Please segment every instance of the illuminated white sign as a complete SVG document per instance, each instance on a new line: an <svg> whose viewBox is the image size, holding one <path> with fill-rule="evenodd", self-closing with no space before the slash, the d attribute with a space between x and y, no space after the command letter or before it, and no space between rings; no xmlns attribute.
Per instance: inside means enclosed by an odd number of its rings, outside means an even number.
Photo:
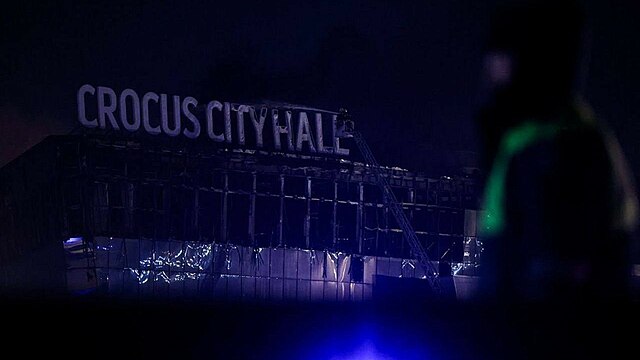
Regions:
<svg viewBox="0 0 640 360"><path fill-rule="evenodd" d="M151 135L165 134L172 137L181 136L193 139L205 136L212 141L243 147L248 146L260 149L269 148L280 151L348 155L350 150L340 147L340 138L337 128L337 114L320 110L303 108L262 105L246 105L227 102L212 101L199 106L198 100L189 96L182 98L177 95L158 94L154 92L147 92L141 97L133 89L125 89L119 93L108 87L85 84L80 87L77 93L78 119L81 124L88 128L123 130L131 132L142 130Z"/></svg>

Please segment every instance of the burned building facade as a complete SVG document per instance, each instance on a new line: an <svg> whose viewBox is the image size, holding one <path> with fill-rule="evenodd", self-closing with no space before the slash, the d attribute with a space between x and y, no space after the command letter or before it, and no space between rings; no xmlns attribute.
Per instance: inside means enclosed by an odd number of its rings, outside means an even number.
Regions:
<svg viewBox="0 0 640 360"><path fill-rule="evenodd" d="M19 288L26 284L68 291L130 297L156 297L173 296L221 299L276 300L359 300L372 298L385 279L426 279L425 270L418 264L382 194L371 168L353 157L313 152L300 153L223 147L211 142L149 135L110 133L97 129L64 136L51 136L0 170L0 225L0 254L3 264L2 281L6 288ZM414 228L420 242L443 276L473 271L477 263L475 228L477 196L474 181L464 178L434 178L399 168L383 167L383 173ZM343 147L350 148L348 141L343 139Z"/></svg>

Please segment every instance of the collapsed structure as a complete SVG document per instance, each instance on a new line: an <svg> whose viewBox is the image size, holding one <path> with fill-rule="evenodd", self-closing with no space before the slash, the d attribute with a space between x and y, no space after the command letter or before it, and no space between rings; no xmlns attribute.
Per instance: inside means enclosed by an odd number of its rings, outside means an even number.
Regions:
<svg viewBox="0 0 640 360"><path fill-rule="evenodd" d="M423 267L419 266L369 167L352 159L309 153L291 153L225 148L211 142L130 134L114 134L91 130L72 135L50 137L0 170L0 255L5 268L2 281L9 287L38 282L50 287L63 287L73 292L94 292L117 296L172 296L225 299L366 300L399 282L427 278ZM380 169L414 229L418 240L443 278L460 272L473 272L478 259L475 225L477 199L474 181L462 177L431 178L404 169L385 167Z"/></svg>

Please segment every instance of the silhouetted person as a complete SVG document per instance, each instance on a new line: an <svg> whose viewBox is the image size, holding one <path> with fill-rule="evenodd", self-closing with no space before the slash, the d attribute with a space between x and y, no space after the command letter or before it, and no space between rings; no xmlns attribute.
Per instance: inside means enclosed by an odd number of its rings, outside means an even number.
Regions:
<svg viewBox="0 0 640 360"><path fill-rule="evenodd" d="M484 206L485 212L482 223L485 248L483 263L484 294L505 301L590 300L618 300L627 297L630 274L629 241L637 216L636 198L621 150L611 132L595 120L586 106L581 103L576 79L580 79L583 16L580 8L572 1L520 1L497 12L491 31L485 61L490 96L479 118L485 147L485 166L490 170L485 180Z"/></svg>

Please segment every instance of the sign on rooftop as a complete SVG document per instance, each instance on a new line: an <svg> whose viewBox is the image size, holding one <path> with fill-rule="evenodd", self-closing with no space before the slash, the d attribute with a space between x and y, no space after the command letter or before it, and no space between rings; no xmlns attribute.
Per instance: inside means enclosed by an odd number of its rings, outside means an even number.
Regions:
<svg viewBox="0 0 640 360"><path fill-rule="evenodd" d="M349 150L340 147L337 113L328 111L297 106L239 104L214 100L202 104L192 96L183 97L161 93L147 92L141 96L134 90L128 89L118 92L108 87L85 84L80 87L77 93L78 120L86 128L112 129L117 131L134 132L143 131L151 135L175 137L183 136L190 139L205 138L211 141L231 146L280 151L343 155L349 155Z"/></svg>

